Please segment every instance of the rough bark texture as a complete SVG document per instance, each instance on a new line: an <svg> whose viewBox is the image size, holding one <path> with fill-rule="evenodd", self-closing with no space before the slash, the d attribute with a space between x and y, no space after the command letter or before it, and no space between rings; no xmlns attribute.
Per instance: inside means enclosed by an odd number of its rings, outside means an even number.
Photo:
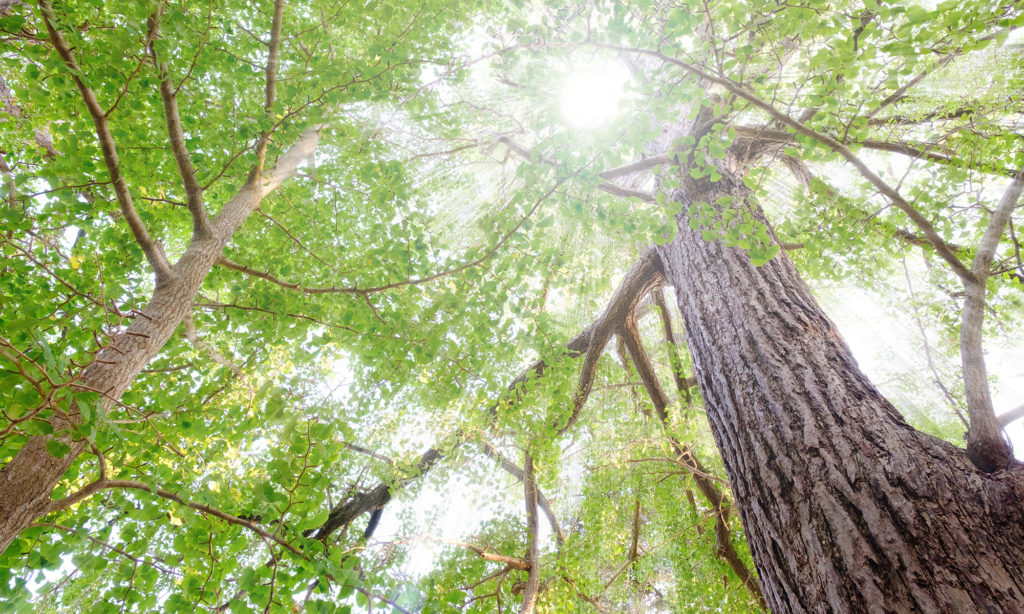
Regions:
<svg viewBox="0 0 1024 614"><path fill-rule="evenodd" d="M783 252L762 267L753 267L744 251L702 240L700 230L690 230L685 212L693 202L714 203L719 196L733 196L744 202L748 192L737 175L725 168L719 183L701 182L673 194L683 205L677 238L659 250L669 280L675 287L711 428L723 458L767 602L773 612L1024 612L1024 480L1019 465L989 474L978 471L961 449L912 429L860 371L848 349ZM765 223L763 213L754 206L754 216Z"/></svg>
<svg viewBox="0 0 1024 614"><path fill-rule="evenodd" d="M109 346L101 351L85 369L77 383L79 387L101 392L108 409L120 398L144 367L160 350L192 307L194 298L207 274L232 236L263 198L293 174L298 164L312 153L318 141L319 127L308 130L279 160L276 168L261 176L255 172L234 197L227 202L212 220L213 236L195 239L173 267L171 275L158 283L150 301L125 332L114 336ZM52 436L37 436L29 439L10 462L0 468L0 552L4 551L19 533L50 507L50 494L63 475L85 447L85 442L58 433L80 420L72 413L69 420L55 417L52 421L58 436L71 447L71 451L62 458L53 458L45 448Z"/></svg>

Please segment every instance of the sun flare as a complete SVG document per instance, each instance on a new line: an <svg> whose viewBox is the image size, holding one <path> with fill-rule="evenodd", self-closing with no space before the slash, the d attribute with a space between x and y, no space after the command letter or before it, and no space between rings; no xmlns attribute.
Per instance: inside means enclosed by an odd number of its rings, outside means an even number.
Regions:
<svg viewBox="0 0 1024 614"><path fill-rule="evenodd" d="M618 112L630 76L625 66L616 61L588 67L574 72L568 76L562 88L561 101L561 113L563 118L578 128L591 129L608 123Z"/></svg>

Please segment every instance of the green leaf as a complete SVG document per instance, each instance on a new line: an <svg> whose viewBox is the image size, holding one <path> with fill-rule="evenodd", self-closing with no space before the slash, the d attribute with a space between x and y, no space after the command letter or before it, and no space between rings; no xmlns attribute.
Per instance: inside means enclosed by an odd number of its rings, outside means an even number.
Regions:
<svg viewBox="0 0 1024 614"><path fill-rule="evenodd" d="M51 439L46 442L45 448L50 455L55 458L61 458L67 455L71 450L70 446L56 439Z"/></svg>

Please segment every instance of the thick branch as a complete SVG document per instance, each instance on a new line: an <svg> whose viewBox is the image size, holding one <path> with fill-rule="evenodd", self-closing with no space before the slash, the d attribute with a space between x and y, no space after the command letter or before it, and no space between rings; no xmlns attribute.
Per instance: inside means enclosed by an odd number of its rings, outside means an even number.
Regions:
<svg viewBox="0 0 1024 614"><path fill-rule="evenodd" d="M111 179L121 212L133 234L155 272L159 284L172 276L172 271L161 246L151 238L143 222L134 207L133 200L126 182L121 172L116 146L105 114L92 90L83 80L83 72L67 42L57 28L57 21L48 0L41 0L39 4L50 40L65 65L81 95L92 118L103 155L104 162Z"/></svg>
<svg viewBox="0 0 1024 614"><path fill-rule="evenodd" d="M1002 414L1001 414L996 418L1000 428L1004 428L1013 422L1023 417L1024 417L1024 405L1019 406Z"/></svg>
<svg viewBox="0 0 1024 614"><path fill-rule="evenodd" d="M529 614L533 611L539 591L540 584L539 543L537 510L538 498L536 481L532 456L527 450L524 454L524 495L526 511L528 542L527 551L527 559L529 567L527 581L519 614Z"/></svg>
<svg viewBox="0 0 1024 614"><path fill-rule="evenodd" d="M599 177L608 180L630 175L642 171L651 169L659 165L671 164L671 159L666 155L655 155L618 167L600 172Z"/></svg>
<svg viewBox="0 0 1024 614"><path fill-rule="evenodd" d="M525 570L530 570L530 564L527 560L496 553L467 542L440 540L435 540L442 542L463 547L475 553L482 558L489 561L504 563L516 569Z"/></svg>
<svg viewBox="0 0 1024 614"><path fill-rule="evenodd" d="M279 59L283 16L284 0L275 0L272 19L269 47L268 60L265 70L265 92L264 111L267 116L271 114L276 95L277 74L279 66ZM270 140L270 132L266 131L262 135L256 149L257 160L256 175L260 174L264 166L267 150Z"/></svg>
<svg viewBox="0 0 1024 614"><path fill-rule="evenodd" d="M597 341L603 348L611 334L635 309L641 297L652 287L662 282L663 278L659 262L653 251L647 251L624 277L601 316L583 331L572 338L556 356L547 360L555 360L563 358L576 358L582 355ZM391 499L392 493L413 480L417 476L410 476L396 484L383 482L371 490L338 504L331 512L327 521L312 533L316 539L324 539L339 528L346 526L359 516L385 504ZM499 406L517 402L525 392L527 382L535 380L543 375L550 363L543 359L538 359L510 382L501 398L486 410L492 421L496 419ZM428 449L421 457L417 465L421 477L444 455L439 446ZM578 407L574 402L573 414L563 431L573 424L586 397L577 395L581 400ZM458 445L466 440L466 434L459 432L454 436L452 445ZM594 374L591 370L590 384ZM589 382L585 392L589 393Z"/></svg>
<svg viewBox="0 0 1024 614"><path fill-rule="evenodd" d="M633 516L630 548L627 557L628 562L635 562L639 557L639 544L640 522L641 514L640 516L641 507L639 498L637 498L635 503Z"/></svg>
<svg viewBox="0 0 1024 614"><path fill-rule="evenodd" d="M711 74L698 67L664 54L658 51L598 43L592 43L600 47L650 56L679 67L687 72L724 88L731 93L769 114L772 118L795 131L829 148L845 159L882 194L908 217L921 231L937 252L961 279L967 280L973 278L972 274L945 244L932 223L901 196L898 191L887 183L871 169L845 145L833 137L819 132L779 110L742 86L729 79Z"/></svg>
<svg viewBox="0 0 1024 614"><path fill-rule="evenodd" d="M558 429L558 433L563 433L573 426L577 420L591 390L599 359L610 338L622 324L633 317L637 304L652 289L662 283L663 279L659 260L653 250L649 250L641 257L640 261L627 275L616 291L604 312L592 328L590 340L578 380L576 391L573 398L571 412L567 422Z"/></svg>
<svg viewBox="0 0 1024 614"><path fill-rule="evenodd" d="M283 18L284 0L275 0L274 4L268 57L268 61L265 70L265 110L269 113L275 101L277 75L279 63Z"/></svg>
<svg viewBox="0 0 1024 614"><path fill-rule="evenodd" d="M981 470L990 471L1005 468L1012 459L1012 452L1003 437L992 404L984 359L982 334L986 293L986 283L995 252L1013 210L1017 205L1024 187L1024 172L1010 183L990 219L976 253L972 266L973 279L965 279L965 297L960 334L960 344L965 390L970 421L967 445L968 456Z"/></svg>

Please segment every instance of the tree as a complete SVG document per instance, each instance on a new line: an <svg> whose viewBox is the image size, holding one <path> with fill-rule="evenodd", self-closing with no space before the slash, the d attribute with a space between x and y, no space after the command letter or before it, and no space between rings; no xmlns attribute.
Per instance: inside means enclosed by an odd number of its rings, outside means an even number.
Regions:
<svg viewBox="0 0 1024 614"><path fill-rule="evenodd" d="M775 5L771 3L583 4L540 10L438 3L357 8L280 1L258 5L2 6L5 113L4 321L0 352L4 381L0 522L3 576L12 607L80 610L89 595L92 609L343 609L355 602L440 611L589 607L599 611L768 606L771 610L1014 611L1020 601L1020 475L993 408L982 348L983 317L1008 329L1020 311L1021 264L1013 217L1024 181L1020 134L1022 65L1009 36L1024 20L1016 6ZM867 379L803 281L857 272L884 288L899 260L941 291L918 324L962 355L962 388L947 386L927 344L929 368L953 405L966 407L966 451L913 428ZM381 519L395 524L393 499L429 480L450 495L468 480L495 480L483 458L519 482L526 513L499 511L413 576L402 562L418 522L408 518L390 541L373 543ZM552 121L556 79L595 57L630 66L632 115L606 128L579 130ZM932 411L936 434L957 442L949 413ZM971 66L987 77L970 90L955 81ZM671 285L686 341L661 290ZM729 518L738 509L750 551ZM715 477L721 462L732 494ZM621 366L607 359L614 338ZM666 374L680 400L661 389ZM341 392L321 382L349 379ZM368 514L362 533L347 530Z"/></svg>

